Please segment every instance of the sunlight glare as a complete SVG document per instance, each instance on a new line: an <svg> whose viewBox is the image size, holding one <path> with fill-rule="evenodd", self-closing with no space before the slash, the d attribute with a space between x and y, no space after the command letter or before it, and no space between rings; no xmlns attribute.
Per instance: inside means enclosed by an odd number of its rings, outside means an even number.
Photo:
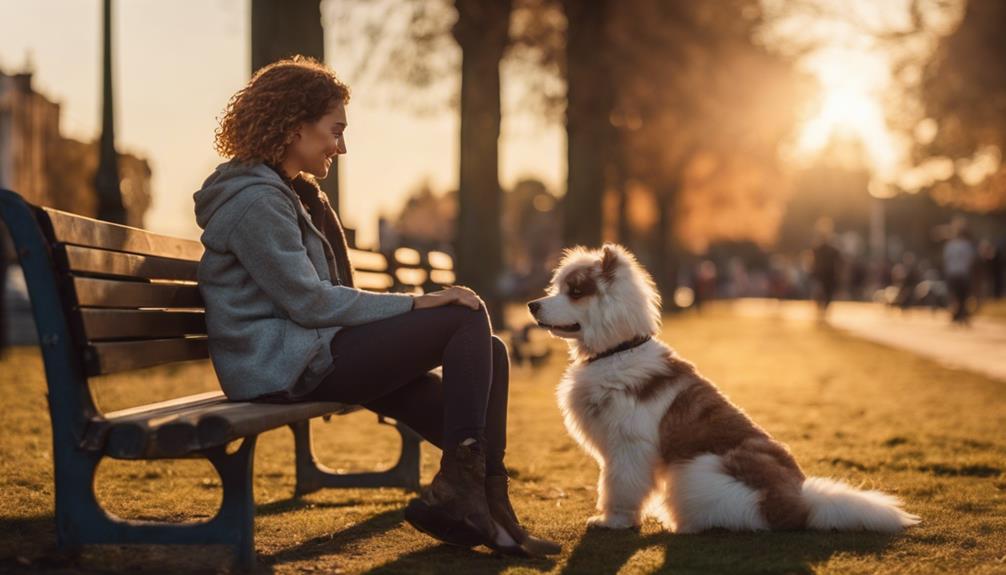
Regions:
<svg viewBox="0 0 1006 575"><path fill-rule="evenodd" d="M898 163L898 152L886 124L884 115L878 96L880 85L875 70L878 63L872 60L867 54L832 51L811 60L808 66L821 84L820 103L816 114L807 121L800 134L797 149L800 155L808 157L816 155L824 149L835 136L859 140L864 145L866 167L875 175L882 178L889 177L895 170Z"/></svg>

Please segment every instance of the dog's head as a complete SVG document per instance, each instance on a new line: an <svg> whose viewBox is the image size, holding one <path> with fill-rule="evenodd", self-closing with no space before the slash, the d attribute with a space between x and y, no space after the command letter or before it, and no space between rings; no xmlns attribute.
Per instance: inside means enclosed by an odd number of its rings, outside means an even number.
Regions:
<svg viewBox="0 0 1006 575"><path fill-rule="evenodd" d="M528 307L538 324L557 336L570 340L575 352L585 356L596 354L636 337L657 334L660 324L660 297L649 274L640 266L633 255L620 245L606 244L599 250L576 248L566 251L553 276L547 296L530 302Z"/></svg>

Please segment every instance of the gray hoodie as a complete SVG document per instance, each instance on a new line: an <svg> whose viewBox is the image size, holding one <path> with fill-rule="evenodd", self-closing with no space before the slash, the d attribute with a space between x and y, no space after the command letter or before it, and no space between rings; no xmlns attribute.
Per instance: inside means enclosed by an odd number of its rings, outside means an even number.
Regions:
<svg viewBox="0 0 1006 575"><path fill-rule="evenodd" d="M333 284L325 254L326 238L314 225L295 192L270 168L262 164L247 165L233 161L221 164L194 195L196 219L203 232L201 240L205 248L198 270L199 286L205 305L210 357L225 394L234 401L266 396L293 400L311 391L332 368L331 339L341 327L363 324L405 313L411 309L412 297L404 294L381 294Z"/></svg>

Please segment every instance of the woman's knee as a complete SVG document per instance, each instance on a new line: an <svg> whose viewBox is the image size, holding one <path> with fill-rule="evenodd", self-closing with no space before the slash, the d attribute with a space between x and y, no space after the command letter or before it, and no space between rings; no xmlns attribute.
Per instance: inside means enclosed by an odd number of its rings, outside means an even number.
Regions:
<svg viewBox="0 0 1006 575"><path fill-rule="evenodd" d="M494 362L500 360L509 361L509 354L508 349L504 341L499 337L495 335L491 335L491 342Z"/></svg>
<svg viewBox="0 0 1006 575"><path fill-rule="evenodd" d="M491 336L491 323L487 311L484 306L476 310L470 308L458 306L451 306L458 309L461 317L462 327L474 330L487 336Z"/></svg>

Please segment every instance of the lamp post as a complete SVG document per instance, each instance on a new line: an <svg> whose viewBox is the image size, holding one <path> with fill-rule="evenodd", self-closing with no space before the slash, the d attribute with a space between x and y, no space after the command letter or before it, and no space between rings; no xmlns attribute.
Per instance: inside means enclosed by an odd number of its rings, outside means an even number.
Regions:
<svg viewBox="0 0 1006 575"><path fill-rule="evenodd" d="M117 156L114 140L114 117L112 67L112 45L111 0L103 0L103 93L102 126L99 151L99 163L95 179L95 186L98 198L98 219L121 223L126 223L126 214L122 200Z"/></svg>

